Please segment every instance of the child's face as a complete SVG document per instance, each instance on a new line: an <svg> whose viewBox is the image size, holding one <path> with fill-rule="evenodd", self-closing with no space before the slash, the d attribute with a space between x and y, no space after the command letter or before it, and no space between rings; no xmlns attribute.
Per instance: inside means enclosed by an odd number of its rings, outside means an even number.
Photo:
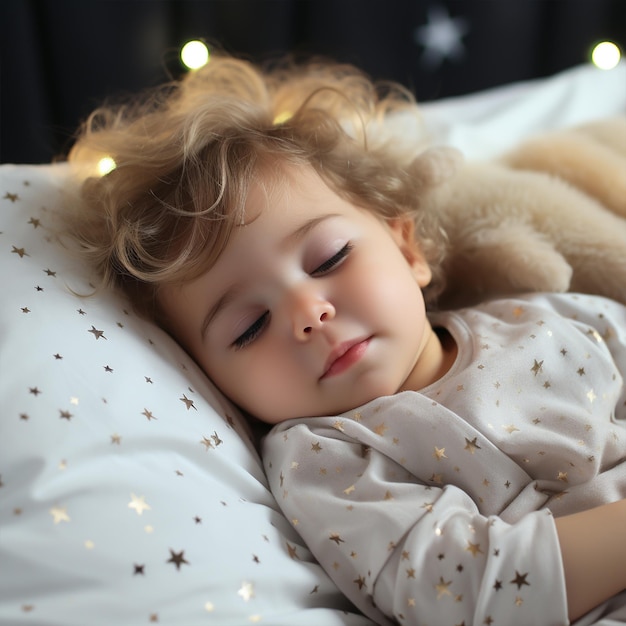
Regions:
<svg viewBox="0 0 626 626"><path fill-rule="evenodd" d="M412 230L398 221L391 226L367 211L356 207L334 193L310 167L285 167L285 183L269 188L253 185L246 204L247 224L237 227L223 254L208 272L189 284L164 288L160 300L174 334L226 395L248 412L271 424L293 417L331 415L346 411L378 397L432 382L419 377L421 365L435 336L426 318L421 288L430 281L430 270L412 241Z"/></svg>

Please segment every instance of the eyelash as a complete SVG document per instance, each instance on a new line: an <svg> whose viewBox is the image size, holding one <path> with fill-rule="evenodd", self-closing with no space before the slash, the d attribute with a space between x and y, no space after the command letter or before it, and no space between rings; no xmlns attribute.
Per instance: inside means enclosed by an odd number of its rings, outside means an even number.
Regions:
<svg viewBox="0 0 626 626"><path fill-rule="evenodd" d="M353 249L353 245L349 242L348 242L335 254L329 259L324 262L313 271L310 275L323 275L331 270L342 261L344 260Z"/></svg>
<svg viewBox="0 0 626 626"><path fill-rule="evenodd" d="M266 311L250 326L238 337L233 342L233 347L239 350L245 347L254 341L263 330L269 320L269 312Z"/></svg>
<svg viewBox="0 0 626 626"><path fill-rule="evenodd" d="M256 320L238 337L233 341L232 346L238 350L244 348L255 340L259 336L266 326L269 321L269 311L266 311ZM310 276L318 276L327 274L344 260L353 249L353 245L348 241L339 251L316 268L311 272Z"/></svg>

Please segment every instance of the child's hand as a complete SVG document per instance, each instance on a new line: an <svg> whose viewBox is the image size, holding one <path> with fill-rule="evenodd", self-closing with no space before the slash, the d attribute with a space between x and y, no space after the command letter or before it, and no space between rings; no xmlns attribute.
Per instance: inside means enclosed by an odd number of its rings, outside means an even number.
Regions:
<svg viewBox="0 0 626 626"><path fill-rule="evenodd" d="M560 518L555 519L561 550L567 591L569 619L573 621L604 601L626 588L626 499L617 502Z"/></svg>

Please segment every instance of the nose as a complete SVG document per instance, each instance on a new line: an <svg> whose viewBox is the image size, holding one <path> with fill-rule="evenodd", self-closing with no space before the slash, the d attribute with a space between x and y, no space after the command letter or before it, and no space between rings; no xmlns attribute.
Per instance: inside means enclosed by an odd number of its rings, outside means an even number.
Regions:
<svg viewBox="0 0 626 626"><path fill-rule="evenodd" d="M321 329L326 323L334 318L336 313L334 306L327 299L315 294L305 293L301 293L294 297L292 319L294 336L300 341L306 341L312 335L313 331Z"/></svg>

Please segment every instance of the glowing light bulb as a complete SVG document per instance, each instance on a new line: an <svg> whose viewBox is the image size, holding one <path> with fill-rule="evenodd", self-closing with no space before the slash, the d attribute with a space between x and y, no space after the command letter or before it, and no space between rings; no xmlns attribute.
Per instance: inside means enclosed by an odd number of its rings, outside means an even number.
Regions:
<svg viewBox="0 0 626 626"><path fill-rule="evenodd" d="M592 52L591 59L594 65L600 69L609 70L617 66L620 61L621 56L621 52L619 48L615 43L608 41L604 41L595 46Z"/></svg>
<svg viewBox="0 0 626 626"><path fill-rule="evenodd" d="M98 172L101 176L105 176L117 167L115 160L109 156L105 156L98 161L97 168Z"/></svg>
<svg viewBox="0 0 626 626"><path fill-rule="evenodd" d="M279 125L284 123L289 120L292 116L292 113L288 111L284 111L278 114L277 114L273 121L274 125Z"/></svg>
<svg viewBox="0 0 626 626"><path fill-rule="evenodd" d="M192 70L195 70L207 64L209 60L209 51L206 45L201 41L197 40L193 40L188 42L182 47L180 55L183 63L186 67Z"/></svg>

